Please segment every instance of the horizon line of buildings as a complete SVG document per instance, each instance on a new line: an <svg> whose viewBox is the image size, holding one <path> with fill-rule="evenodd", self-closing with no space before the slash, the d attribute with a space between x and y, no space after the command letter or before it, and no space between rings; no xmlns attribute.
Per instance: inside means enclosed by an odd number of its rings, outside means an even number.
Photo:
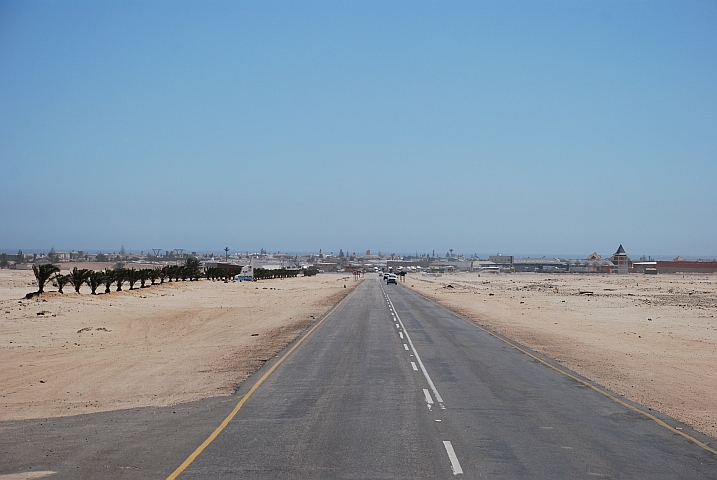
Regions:
<svg viewBox="0 0 717 480"><path fill-rule="evenodd" d="M667 273L717 273L717 260L686 260L679 256L669 261L642 257L638 262L631 260L621 244L614 254L606 259L595 252L583 259L567 259L555 257L529 258L517 258L512 255L490 255L487 260L482 260L476 255L468 257L447 252L446 256L412 255L398 256L394 254L384 254L372 255L370 250L366 250L365 255L350 254L340 251L339 255L325 254L320 250L318 254L296 255L278 252L274 254L265 251L229 254L226 250L224 255L211 253L184 252L181 248L161 254L159 250L138 254L90 254L83 251L59 252L52 250L47 254L23 254L19 251L17 255L0 254L0 268L24 268L17 264L87 262L144 263L164 264L180 262L190 257L198 258L205 265L252 263L258 268L314 268L320 271L329 272L352 270L390 269L439 273L466 271L505 272L582 273L613 273L617 274L640 273L648 274Z"/></svg>

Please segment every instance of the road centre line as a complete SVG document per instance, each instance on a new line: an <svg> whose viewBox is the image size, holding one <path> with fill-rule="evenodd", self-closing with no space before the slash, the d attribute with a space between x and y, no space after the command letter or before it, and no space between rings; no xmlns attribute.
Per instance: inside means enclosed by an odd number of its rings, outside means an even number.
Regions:
<svg viewBox="0 0 717 480"><path fill-rule="evenodd" d="M415 362L410 362L412 367L414 371L418 371L418 367L416 366Z"/></svg>
<svg viewBox="0 0 717 480"><path fill-rule="evenodd" d="M428 390L429 389L423 389L424 397L425 395L425 400L427 404L433 404L433 401Z"/></svg>
<svg viewBox="0 0 717 480"><path fill-rule="evenodd" d="M404 343L403 345L405 350L408 351L409 349L408 345Z"/></svg>
<svg viewBox="0 0 717 480"><path fill-rule="evenodd" d="M396 319L399 323L405 334L407 340L410 345L416 360L423 374L426 379L431 390L437 402L440 404L442 409L444 409L442 397L440 395L425 367L405 327L397 313L396 314ZM395 311L392 302L389 297L389 302L394 310Z"/></svg>
<svg viewBox="0 0 717 480"><path fill-rule="evenodd" d="M451 467L454 475L463 474L463 471L450 441L443 441L444 446L446 450L451 463Z"/></svg>
<svg viewBox="0 0 717 480"><path fill-rule="evenodd" d="M298 339L294 345L278 360L269 369L251 388L239 401L232 411L204 442L173 472L168 476L166 480L175 480L197 457L218 436L236 415L244 404L259 387L279 365L297 349L306 338L307 338L328 318L343 304L350 295L349 294L337 304L319 321L304 335Z"/></svg>
<svg viewBox="0 0 717 480"><path fill-rule="evenodd" d="M402 340L403 338L403 332L400 332L399 330L399 335Z"/></svg>

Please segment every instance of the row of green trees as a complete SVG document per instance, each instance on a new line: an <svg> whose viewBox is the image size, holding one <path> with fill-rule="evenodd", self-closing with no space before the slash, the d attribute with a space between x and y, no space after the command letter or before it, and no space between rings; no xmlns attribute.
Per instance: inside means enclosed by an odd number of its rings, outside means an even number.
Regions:
<svg viewBox="0 0 717 480"><path fill-rule="evenodd" d="M116 285L116 291L122 291L123 284L127 283L132 291L138 282L142 288L152 284L176 281L197 280L203 276L197 259L189 259L183 266L176 265L166 266L159 268L134 269L130 268L107 269L103 271L75 268L68 274L63 275L58 267L52 264L46 264L38 266L33 265L33 270L38 286L37 294L43 293L45 285L50 281L58 288L58 292L62 294L65 286L69 284L74 288L75 292L79 293L81 287L85 284L89 286L93 295L97 293L97 289L104 285L106 293L110 293L112 285Z"/></svg>
<svg viewBox="0 0 717 480"><path fill-rule="evenodd" d="M272 269L254 268L254 279L257 280L269 279L282 278L293 278L297 276L300 270L292 269L287 269L283 268L277 269Z"/></svg>
<svg viewBox="0 0 717 480"><path fill-rule="evenodd" d="M138 282L141 288L159 283L186 280L194 281L204 277L211 280L220 279L226 281L232 280L237 271L223 268L207 268L202 272L197 259L191 258L183 266L174 265L157 268L134 269L130 268L107 269L102 271L74 268L69 274L62 274L59 268L53 264L33 265L33 270L38 286L38 291L34 294L40 294L44 292L44 288L49 281L62 293L65 286L71 285L78 294L82 286L86 284L90 287L93 296L101 286L105 287L104 293L110 293L113 284L119 292L126 282L129 286L129 290L133 290ZM300 270L282 268L274 270L258 268L254 270L254 279L259 280L281 278L295 278ZM304 270L304 276L316 275L316 270Z"/></svg>
<svg viewBox="0 0 717 480"><path fill-rule="evenodd" d="M238 269L232 269L213 267L209 267L205 269L204 276L210 280L222 280L226 282L233 279L235 275L241 271Z"/></svg>

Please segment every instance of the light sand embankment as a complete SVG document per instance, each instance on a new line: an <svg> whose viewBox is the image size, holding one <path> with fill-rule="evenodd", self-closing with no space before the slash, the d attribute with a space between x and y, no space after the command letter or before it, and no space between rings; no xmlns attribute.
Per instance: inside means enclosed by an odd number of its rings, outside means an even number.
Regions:
<svg viewBox="0 0 717 480"><path fill-rule="evenodd" d="M247 283L201 281L172 283L128 291L125 283L124 291L92 296L86 286L76 295L68 285L63 296L51 286L43 297L24 300L25 294L36 289L32 271L0 270L0 420L50 417L142 406L165 405L232 393L237 385L295 338L358 283L348 276L331 274Z"/></svg>
<svg viewBox="0 0 717 480"><path fill-rule="evenodd" d="M567 367L625 397L691 425L698 430L717 439L717 275L642 275L504 274L459 273L440 277L408 276L405 285L490 329L557 360Z"/></svg>

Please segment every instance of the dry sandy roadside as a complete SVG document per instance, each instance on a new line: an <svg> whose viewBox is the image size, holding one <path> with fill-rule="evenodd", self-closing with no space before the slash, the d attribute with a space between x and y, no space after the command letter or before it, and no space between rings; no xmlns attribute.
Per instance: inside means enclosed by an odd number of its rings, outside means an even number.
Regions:
<svg viewBox="0 0 717 480"><path fill-rule="evenodd" d="M161 406L232 393L237 385L290 342L358 284L350 276L332 274L255 282L176 282L128 291L92 296L84 286L79 295L66 287L64 296L52 290L40 298L24 299L25 294L36 289L32 271L0 270L0 420L52 417L143 406Z"/></svg>
<svg viewBox="0 0 717 480"><path fill-rule="evenodd" d="M557 360L567 367L625 397L691 425L697 430L717 439L717 275L638 275L506 274L459 273L438 277L408 276L405 285L490 329Z"/></svg>

